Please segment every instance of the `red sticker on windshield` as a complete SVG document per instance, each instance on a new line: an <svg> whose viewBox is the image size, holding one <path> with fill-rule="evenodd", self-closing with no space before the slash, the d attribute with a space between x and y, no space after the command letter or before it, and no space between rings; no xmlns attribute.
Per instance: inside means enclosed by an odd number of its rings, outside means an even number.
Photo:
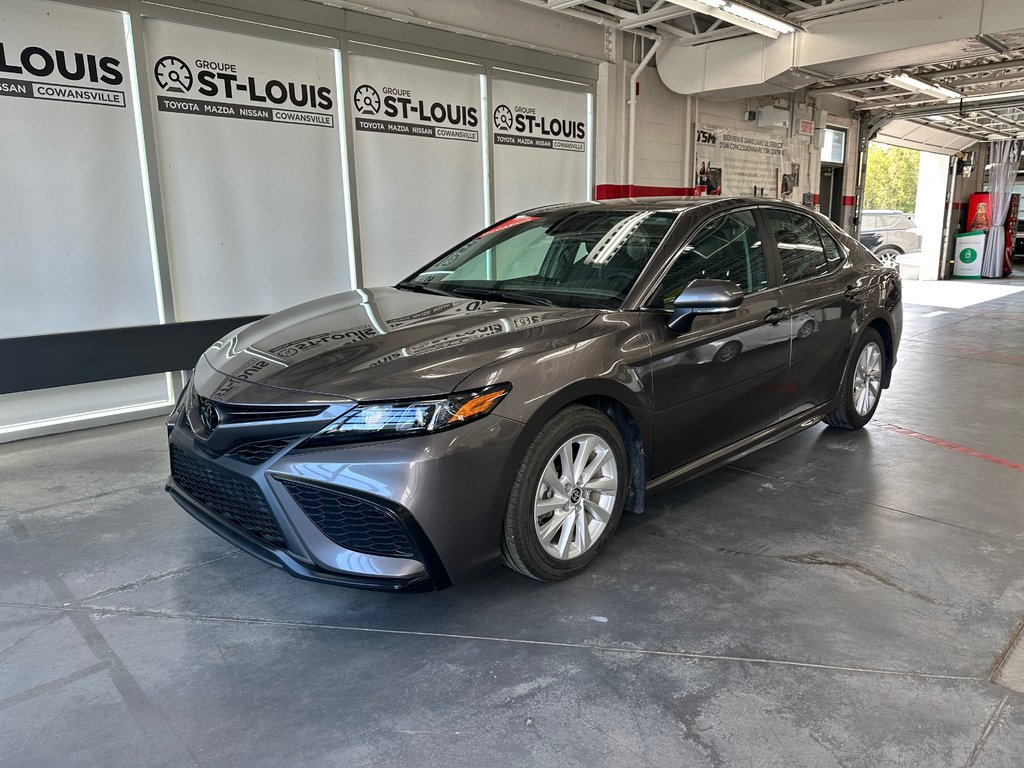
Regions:
<svg viewBox="0 0 1024 768"><path fill-rule="evenodd" d="M488 235L526 223L536 221L539 217L525 216L518 216L500 223L485 231L478 235L478 239Z"/></svg>

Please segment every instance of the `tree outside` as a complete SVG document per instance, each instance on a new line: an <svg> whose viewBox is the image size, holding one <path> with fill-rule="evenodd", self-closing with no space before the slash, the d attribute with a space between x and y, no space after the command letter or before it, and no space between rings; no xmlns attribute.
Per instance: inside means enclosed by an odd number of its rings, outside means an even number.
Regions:
<svg viewBox="0 0 1024 768"><path fill-rule="evenodd" d="M877 142L870 142L868 150L868 166L865 180L864 201L864 209L890 209L911 213L915 212L920 156L918 151L889 145Z"/></svg>

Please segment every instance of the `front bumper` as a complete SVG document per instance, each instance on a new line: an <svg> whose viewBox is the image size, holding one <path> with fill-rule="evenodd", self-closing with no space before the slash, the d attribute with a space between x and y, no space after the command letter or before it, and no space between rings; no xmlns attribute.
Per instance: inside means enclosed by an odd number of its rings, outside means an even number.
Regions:
<svg viewBox="0 0 1024 768"><path fill-rule="evenodd" d="M437 434L298 451L297 446L336 416L334 406L318 417L276 424L229 425L206 435L201 427L193 430L187 407L177 408L168 425L172 472L166 487L173 499L206 527L250 554L297 577L331 584L387 591L419 591L440 589L499 567L501 524L513 476L530 437L527 426L495 415ZM280 442L266 455L248 447L268 444L268 429ZM351 509L359 520L345 519ZM366 523L367 512L377 517Z"/></svg>
<svg viewBox="0 0 1024 768"><path fill-rule="evenodd" d="M297 559L285 550L272 547L207 509L187 494L174 482L173 478L168 478L166 489L173 499L193 517L212 531L245 552L270 565L281 568L294 577L322 583L382 591L398 591L421 592L441 588L439 584L425 574L403 578L373 577L363 575L330 571Z"/></svg>

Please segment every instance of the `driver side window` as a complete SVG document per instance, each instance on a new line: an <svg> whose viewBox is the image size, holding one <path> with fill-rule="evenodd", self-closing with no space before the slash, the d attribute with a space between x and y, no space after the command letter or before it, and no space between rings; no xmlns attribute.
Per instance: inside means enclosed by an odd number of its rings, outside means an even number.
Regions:
<svg viewBox="0 0 1024 768"><path fill-rule="evenodd" d="M658 292L666 309L672 309L675 298L695 279L711 279L726 280L737 283L748 295L768 287L767 264L758 229L752 211L745 210L724 215L705 225L680 252L661 285Z"/></svg>

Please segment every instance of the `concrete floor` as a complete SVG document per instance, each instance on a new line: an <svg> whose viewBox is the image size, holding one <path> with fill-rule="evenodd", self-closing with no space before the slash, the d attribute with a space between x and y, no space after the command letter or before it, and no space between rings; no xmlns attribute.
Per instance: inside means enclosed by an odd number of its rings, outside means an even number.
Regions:
<svg viewBox="0 0 1024 768"><path fill-rule="evenodd" d="M436 594L390 595L345 590L295 580L234 550L179 510L161 490L167 469L162 424L152 420L1 446L0 460L0 765L17 766L512 766L1020 766L1024 752L1024 696L988 681L1024 614L1024 302L1023 292L959 309L909 305L900 364L873 423L860 433L841 433L819 426L691 483L652 497L648 514L628 518L597 565L579 578L549 586L506 573Z"/></svg>

